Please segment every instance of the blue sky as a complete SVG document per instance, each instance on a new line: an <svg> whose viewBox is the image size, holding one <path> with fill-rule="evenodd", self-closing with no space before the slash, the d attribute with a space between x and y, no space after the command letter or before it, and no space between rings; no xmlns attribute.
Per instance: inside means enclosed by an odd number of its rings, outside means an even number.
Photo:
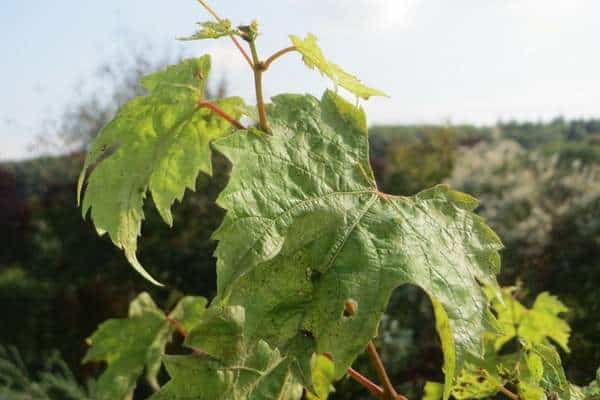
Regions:
<svg viewBox="0 0 600 400"><path fill-rule="evenodd" d="M392 98L372 100L364 104L371 123L463 123L491 124L499 119L549 119L557 115L572 117L600 117L600 0L213 0L212 4L221 14L239 24L258 18L263 32L260 47L264 56L288 45L287 34L316 33L328 57L370 85L387 91ZM193 32L194 23L208 18L194 0L54 0L4 0L0 14L0 46L3 56L0 65L0 159L15 159L31 156L28 147L38 134L53 134L50 122L57 120L65 106L98 87L96 72L100 65L130 48L132 43L152 43L157 54L167 47L191 56L211 52L215 55L214 70L228 78L230 92L252 100L252 85L247 68L229 41L178 43L173 38ZM266 91L269 96L284 91L319 93L330 84L318 74L304 69L293 55L272 67L265 79Z"/></svg>

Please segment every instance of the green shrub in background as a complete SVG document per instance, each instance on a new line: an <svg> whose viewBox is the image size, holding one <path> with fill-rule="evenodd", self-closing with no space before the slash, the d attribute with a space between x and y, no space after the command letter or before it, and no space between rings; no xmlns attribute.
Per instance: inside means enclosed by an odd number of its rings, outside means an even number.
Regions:
<svg viewBox="0 0 600 400"><path fill-rule="evenodd" d="M0 346L0 398L4 400L94 400L90 394L94 385L93 380L89 380L86 385L81 385L68 366L57 353L53 353L45 360L43 368L35 373L31 373L25 364L16 348Z"/></svg>

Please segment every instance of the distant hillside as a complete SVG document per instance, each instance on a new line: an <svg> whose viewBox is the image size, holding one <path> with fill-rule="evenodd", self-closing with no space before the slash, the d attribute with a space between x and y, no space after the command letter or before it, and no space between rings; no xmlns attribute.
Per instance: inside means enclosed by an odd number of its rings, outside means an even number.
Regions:
<svg viewBox="0 0 600 400"><path fill-rule="evenodd" d="M34 194L41 194L47 192L51 186L58 184L74 182L77 178L83 163L83 154L79 153L74 153L69 155L45 157L41 157L22 161L0 162L0 173L14 181L15 188L13 189L18 197L22 199L26 198Z"/></svg>

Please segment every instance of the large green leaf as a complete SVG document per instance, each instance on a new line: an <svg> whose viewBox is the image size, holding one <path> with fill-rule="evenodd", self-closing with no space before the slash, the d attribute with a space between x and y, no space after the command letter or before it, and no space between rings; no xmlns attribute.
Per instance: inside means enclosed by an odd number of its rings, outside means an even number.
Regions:
<svg viewBox="0 0 600 400"><path fill-rule="evenodd" d="M453 378L467 353L482 353L482 336L489 316L486 299L479 284L495 285L495 275L499 268L500 241L483 220L471 212L478 202L471 197L440 185L411 197L391 196L378 191L369 163L366 121L363 112L331 92L326 92L321 101L311 96L285 95L274 98L268 112L273 135L232 135L215 142L215 147L232 161L233 169L229 184L219 197L218 204L227 209L226 218L214 237L218 240L218 297L223 304L242 305L246 311L246 332L249 337L262 338L284 351L306 359L305 351L332 352L336 365L336 377L340 377L376 334L377 325L394 288L404 284L416 285L425 290L437 305L438 326L446 356L446 382ZM345 303L350 300L356 302L358 309L353 316L344 315Z"/></svg>
<svg viewBox="0 0 600 400"><path fill-rule="evenodd" d="M98 361L106 362L107 366L94 387L95 397L99 400L119 400L124 399L132 393L138 379L146 367L146 378L153 387L159 388L156 380L165 346L172 336L174 328L167 320L165 315L155 304L147 293L142 293L130 304L129 317L125 319L111 319L103 323L99 327L88 340L90 347L83 362ZM206 299L198 297L184 297L168 317L176 318L186 321L187 329L194 325L190 321L198 322L206 306Z"/></svg>
<svg viewBox="0 0 600 400"><path fill-rule="evenodd" d="M164 356L164 362L171 379L151 400L273 400L299 400L302 394L302 386L297 383L290 367L290 359L281 356L278 350L272 348L264 341L246 343L244 336L245 316L243 307L217 307L209 310L203 317L202 322L193 329L186 341L187 345L199 347L208 354L201 355L177 356Z"/></svg>
<svg viewBox="0 0 600 400"><path fill-rule="evenodd" d="M326 59L322 51L318 45L316 36L312 34L308 34L304 40L299 37L294 35L290 35L290 39L295 47L303 56L303 60L307 67L317 69L324 75L331 79L336 86L340 86L357 96L364 99L368 99L373 96L387 96L384 92L366 86L356 77L346 72L338 65Z"/></svg>
<svg viewBox="0 0 600 400"><path fill-rule="evenodd" d="M143 268L136 256L137 238L141 232L144 199L149 190L158 211L167 224L172 225L173 219L170 209L175 200L181 200L186 189L194 190L199 171L211 174L211 158L210 141L229 132L230 125L207 109L198 107L198 102L203 98L206 81L210 68L210 57L204 57L186 60L142 79L142 84L149 92L147 96L135 98L124 105L112 121L103 128L92 145L80 176L78 187L78 201L87 180L82 205L82 213L85 217L89 210L99 234L108 233L111 239L119 248L123 248L128 260L144 277L158 284ZM237 108L241 103L240 99L232 98L219 101L219 106L235 116L239 115Z"/></svg>

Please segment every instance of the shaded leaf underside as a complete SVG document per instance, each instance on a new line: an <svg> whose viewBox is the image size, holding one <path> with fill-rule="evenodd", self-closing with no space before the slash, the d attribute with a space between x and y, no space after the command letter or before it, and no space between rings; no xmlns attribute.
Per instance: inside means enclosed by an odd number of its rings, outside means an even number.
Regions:
<svg viewBox="0 0 600 400"><path fill-rule="evenodd" d="M95 397L99 400L119 400L124 399L132 393L140 375L146 368L146 378L153 387L158 388L156 377L160 369L161 359L165 346L172 336L174 329L167 321L165 315L155 304L147 293L142 293L131 303L128 318L120 319L111 319L103 323L99 327L88 340L90 347L83 362L106 362L107 366L94 387ZM195 297L184 297L169 316L184 321L185 328L190 328L191 321L198 321L204 311L207 302L205 298Z"/></svg>
<svg viewBox="0 0 600 400"><path fill-rule="evenodd" d="M290 359L282 356L277 349L273 349L265 342L246 343L244 336L245 316L243 307L216 307L211 308L203 317L202 321L191 331L186 341L187 345L200 347L208 354L181 356L164 356L163 360L171 379L151 400L276 400L298 400L302 395L302 386L298 384L290 368Z"/></svg>
<svg viewBox="0 0 600 400"><path fill-rule="evenodd" d="M336 376L340 377L375 334L380 317L394 288L404 284L420 286L433 300L445 354L446 380L451 380L468 352L478 354L482 351L482 335L489 317L480 284L495 285L495 274L498 270L500 241L481 218L472 213L476 200L441 185L409 198L387 195L377 190L369 163L366 124L363 112L329 91L320 100L310 96L284 95L274 98L268 112L273 135L235 134L216 141L214 146L233 162L233 170L229 184L219 197L218 204L228 210L225 220L214 236L218 241L218 294L221 304L242 305L246 310L248 337L262 338L286 352L331 352L336 362ZM358 303L358 311L351 317L343 316L344 304L350 298ZM298 344L312 342L312 347Z"/></svg>

